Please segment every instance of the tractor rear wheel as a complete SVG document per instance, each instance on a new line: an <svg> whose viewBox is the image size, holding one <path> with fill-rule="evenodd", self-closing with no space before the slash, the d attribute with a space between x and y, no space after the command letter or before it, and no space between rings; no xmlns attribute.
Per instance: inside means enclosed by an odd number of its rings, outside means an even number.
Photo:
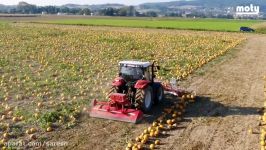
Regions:
<svg viewBox="0 0 266 150"><path fill-rule="evenodd" d="M119 91L118 87L114 86L112 86L109 91L106 98L109 99L110 95L112 95L114 93L118 93Z"/></svg>
<svg viewBox="0 0 266 150"><path fill-rule="evenodd" d="M155 89L155 97L156 95L155 100L155 104L158 104L162 102L164 98L164 90L161 84L159 87Z"/></svg>
<svg viewBox="0 0 266 150"><path fill-rule="evenodd" d="M147 88L143 89L137 89L136 93L135 100L138 105L138 106L142 111L146 113L150 111L153 103L153 94L152 89L149 85Z"/></svg>

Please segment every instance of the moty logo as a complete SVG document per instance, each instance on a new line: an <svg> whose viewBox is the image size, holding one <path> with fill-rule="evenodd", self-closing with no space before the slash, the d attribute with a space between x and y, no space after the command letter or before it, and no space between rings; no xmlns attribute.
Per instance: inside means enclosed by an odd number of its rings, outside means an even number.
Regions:
<svg viewBox="0 0 266 150"><path fill-rule="evenodd" d="M260 11L260 7L259 6L255 6L252 4L249 5L251 6L237 6L236 9L236 14L239 15L258 15Z"/></svg>

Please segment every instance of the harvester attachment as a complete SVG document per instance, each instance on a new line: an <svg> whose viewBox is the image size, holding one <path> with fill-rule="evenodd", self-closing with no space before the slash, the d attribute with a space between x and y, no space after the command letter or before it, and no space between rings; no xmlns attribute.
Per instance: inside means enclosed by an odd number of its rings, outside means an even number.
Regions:
<svg viewBox="0 0 266 150"><path fill-rule="evenodd" d="M91 109L90 114L91 117L101 118L114 120L127 122L136 123L137 123L142 120L143 116L143 112L141 110L131 109L130 107L131 103L130 102L127 98L126 94L117 93L113 93L113 94L109 96L110 100L107 102L102 102L95 100L93 100Z"/></svg>
<svg viewBox="0 0 266 150"><path fill-rule="evenodd" d="M165 93L167 93L175 96L180 97L184 99L186 99L191 102L194 102L196 97L196 92L194 91L188 91L184 89L177 87L176 82L176 80L175 79L171 79L170 81L170 85L169 83L167 84L163 84L163 86Z"/></svg>

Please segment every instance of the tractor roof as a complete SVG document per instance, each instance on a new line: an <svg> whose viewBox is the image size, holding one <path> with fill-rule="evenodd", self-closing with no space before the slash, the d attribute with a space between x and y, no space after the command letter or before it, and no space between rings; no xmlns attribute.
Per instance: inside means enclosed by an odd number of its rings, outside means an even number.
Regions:
<svg viewBox="0 0 266 150"><path fill-rule="evenodd" d="M122 64L127 65L140 66L145 68L150 66L152 64L150 62L146 62L136 61L120 61L119 64L121 65Z"/></svg>

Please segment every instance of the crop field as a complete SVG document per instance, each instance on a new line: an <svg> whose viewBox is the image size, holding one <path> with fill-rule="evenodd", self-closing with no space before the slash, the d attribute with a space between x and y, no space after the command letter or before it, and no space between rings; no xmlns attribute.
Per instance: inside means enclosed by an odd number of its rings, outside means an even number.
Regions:
<svg viewBox="0 0 266 150"><path fill-rule="evenodd" d="M103 28L93 27L70 26L39 24L18 23L14 24L5 24L0 26L0 104L0 116L1 114L0 130L1 146L6 146L5 143L9 141L16 141L29 142L36 139L43 141L53 135L53 132L75 128L82 122L81 118L84 107L88 107L91 100L95 98L105 100L111 81L117 74L117 63L122 60L127 59L133 59L153 61L157 61L160 65L162 69L158 72L158 78L164 81L172 77L177 78L185 78L203 65L219 56L224 55L226 52L235 47L245 40L245 36L241 34L213 32L176 31L144 29L143 30L135 29L111 28L107 30Z"/></svg>
<svg viewBox="0 0 266 150"><path fill-rule="evenodd" d="M125 18L121 19L117 18L97 18L75 19L65 19L61 18L63 19L40 21L41 22L56 24L79 25L102 26L108 26L129 27L133 27L152 28L175 29L199 30L225 31L239 31L239 28L242 26L252 27L254 25L262 22L263 21L255 20L246 20L212 19L156 19L150 18L143 19L139 18L135 19L129 19Z"/></svg>
<svg viewBox="0 0 266 150"><path fill-rule="evenodd" d="M266 23L264 22L262 23L261 23L254 25L254 27L256 30L256 32L266 34Z"/></svg>

